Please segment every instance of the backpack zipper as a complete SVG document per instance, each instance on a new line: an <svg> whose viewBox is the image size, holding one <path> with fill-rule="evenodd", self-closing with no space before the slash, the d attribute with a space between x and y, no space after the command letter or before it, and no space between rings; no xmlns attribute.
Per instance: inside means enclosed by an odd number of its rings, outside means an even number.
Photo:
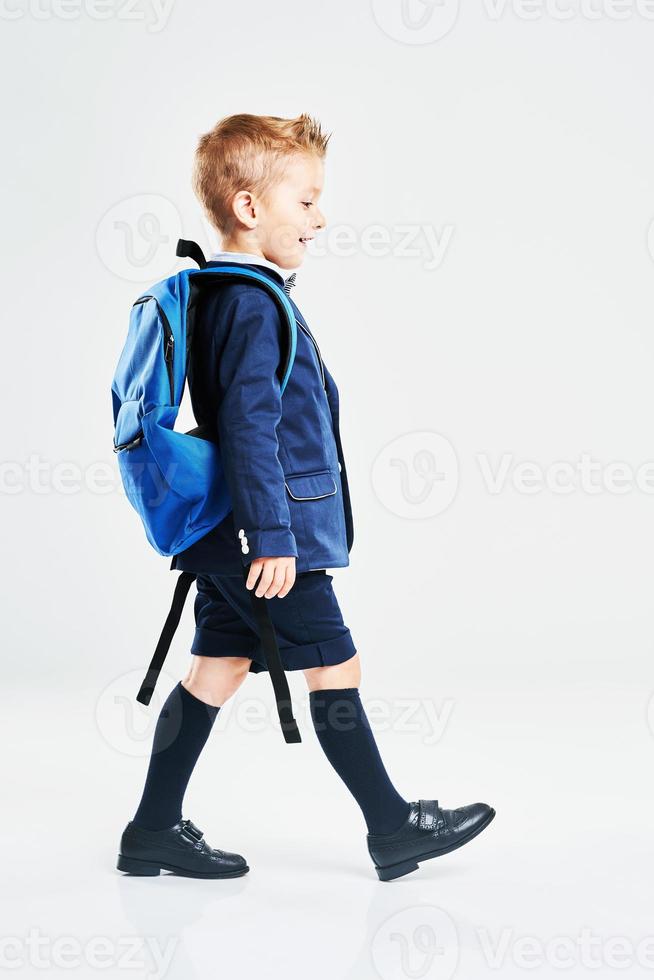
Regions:
<svg viewBox="0 0 654 980"><path fill-rule="evenodd" d="M174 351L174 337L166 320L164 318L164 325L167 326L169 331L164 354L168 375L171 405L174 404L174 380L173 373ZM162 310L162 315L165 316Z"/></svg>
<svg viewBox="0 0 654 980"><path fill-rule="evenodd" d="M173 372L174 354L174 336L165 312L154 296L150 295L140 297L133 305L134 306L142 304L150 300L154 301L159 311L164 330L165 343L164 346L164 358L168 379L170 394L170 404L174 405L174 376Z"/></svg>

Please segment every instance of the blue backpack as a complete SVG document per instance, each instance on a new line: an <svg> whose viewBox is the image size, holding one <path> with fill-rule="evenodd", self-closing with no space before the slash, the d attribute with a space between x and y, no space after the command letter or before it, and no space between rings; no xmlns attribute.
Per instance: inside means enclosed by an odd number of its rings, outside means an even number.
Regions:
<svg viewBox="0 0 654 980"><path fill-rule="evenodd" d="M185 550L219 524L233 510L215 434L202 425L183 433L174 430L185 387L193 336L194 310L199 288L218 288L225 282L249 282L256 288L267 290L277 304L288 330L279 386L283 395L292 368L296 349L296 325L294 311L283 289L267 276L239 265L208 266L198 244L180 239L175 254L195 260L199 269L186 269L154 285L137 299L132 307L127 338L112 381L114 448L127 498L141 518L148 541L160 555L171 556ZM290 707L290 697L265 599L256 597L252 588L251 597L277 700L277 706L286 742L301 741ZM148 704L182 612L184 602L196 573L182 572L178 577L173 602L149 668L136 700Z"/></svg>

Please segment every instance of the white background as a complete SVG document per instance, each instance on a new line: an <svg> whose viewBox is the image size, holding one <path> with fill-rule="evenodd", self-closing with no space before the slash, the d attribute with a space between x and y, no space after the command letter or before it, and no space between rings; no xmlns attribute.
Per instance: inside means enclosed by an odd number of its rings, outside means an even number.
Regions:
<svg viewBox="0 0 654 980"><path fill-rule="evenodd" d="M574 976L646 976L654 963L649 897L652 871L652 738L653 418L652 256L647 242L654 211L654 132L652 125L654 9L615 2L433 4L398 0L216 4L133 5L7 0L2 8L4 333L3 542L5 744L3 889L12 902L1 918L18 976L43 975L27 946L29 928L48 940L41 953L54 976L72 972L51 950L58 935L81 944L76 976L124 976L127 937L152 937L175 946L166 977L395 977ZM138 804L158 706L187 669L193 625L191 597L150 709L133 701L170 603L175 577L149 544L122 490L112 444L111 382L134 298L151 282L182 267L173 250L179 235L216 247L189 187L196 139L223 116L240 111L291 117L303 111L316 116L331 135L322 205L330 227L300 270L294 294L338 383L356 531L350 567L334 571L334 586L363 662L362 699L379 710L377 740L392 778L405 799L436 798L446 807L484 799L497 809L496 821L477 841L395 883L379 883L366 850L362 814L322 755L311 726L302 672L288 674L304 742L288 747L272 723L255 732L237 718L238 707L258 702L275 718L268 675L248 678L217 725L192 777L184 808L212 845L246 854L252 871L234 882L127 878L114 869L120 834ZM105 970L90 965L83 950L98 935L115 945ZM129 976L161 975L137 948ZM579 950L584 928L596 936L593 970ZM593 491L574 470L584 455L594 462ZM560 463L571 466L567 493L551 482ZM508 472L493 492L489 481L504 459ZM443 245L435 262L422 229ZM434 482L418 465L426 459L437 464ZM378 225L389 243L370 245ZM635 949L649 939L647 962Z"/></svg>

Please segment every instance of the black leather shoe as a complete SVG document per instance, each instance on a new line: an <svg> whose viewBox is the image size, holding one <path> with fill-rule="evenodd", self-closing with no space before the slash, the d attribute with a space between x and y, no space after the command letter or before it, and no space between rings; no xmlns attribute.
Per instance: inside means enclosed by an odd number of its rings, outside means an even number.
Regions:
<svg viewBox="0 0 654 980"><path fill-rule="evenodd" d="M484 803L477 803L450 810L439 807L437 800L420 800L410 804L411 809L405 823L396 831L391 834L367 834L368 849L380 880L387 881L400 877L418 869L418 862L445 854L465 844L485 829L495 816L495 809Z"/></svg>
<svg viewBox="0 0 654 980"><path fill-rule="evenodd" d="M182 876L198 878L230 878L244 875L249 869L244 856L210 847L203 838L203 832L188 819L184 819L169 828L157 831L148 830L129 822L122 835L117 864L118 869L133 875L150 876L159 875L161 870L167 870Z"/></svg>

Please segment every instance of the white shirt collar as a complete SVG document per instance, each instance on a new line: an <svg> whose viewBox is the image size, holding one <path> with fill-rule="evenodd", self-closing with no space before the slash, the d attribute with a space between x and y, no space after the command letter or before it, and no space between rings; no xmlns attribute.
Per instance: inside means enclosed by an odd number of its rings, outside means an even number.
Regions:
<svg viewBox="0 0 654 980"><path fill-rule="evenodd" d="M239 263L261 265L269 267L279 274L284 281L286 279L292 270L287 270L283 269L276 264L256 254L225 251L220 251L210 255L210 261L229 261Z"/></svg>

